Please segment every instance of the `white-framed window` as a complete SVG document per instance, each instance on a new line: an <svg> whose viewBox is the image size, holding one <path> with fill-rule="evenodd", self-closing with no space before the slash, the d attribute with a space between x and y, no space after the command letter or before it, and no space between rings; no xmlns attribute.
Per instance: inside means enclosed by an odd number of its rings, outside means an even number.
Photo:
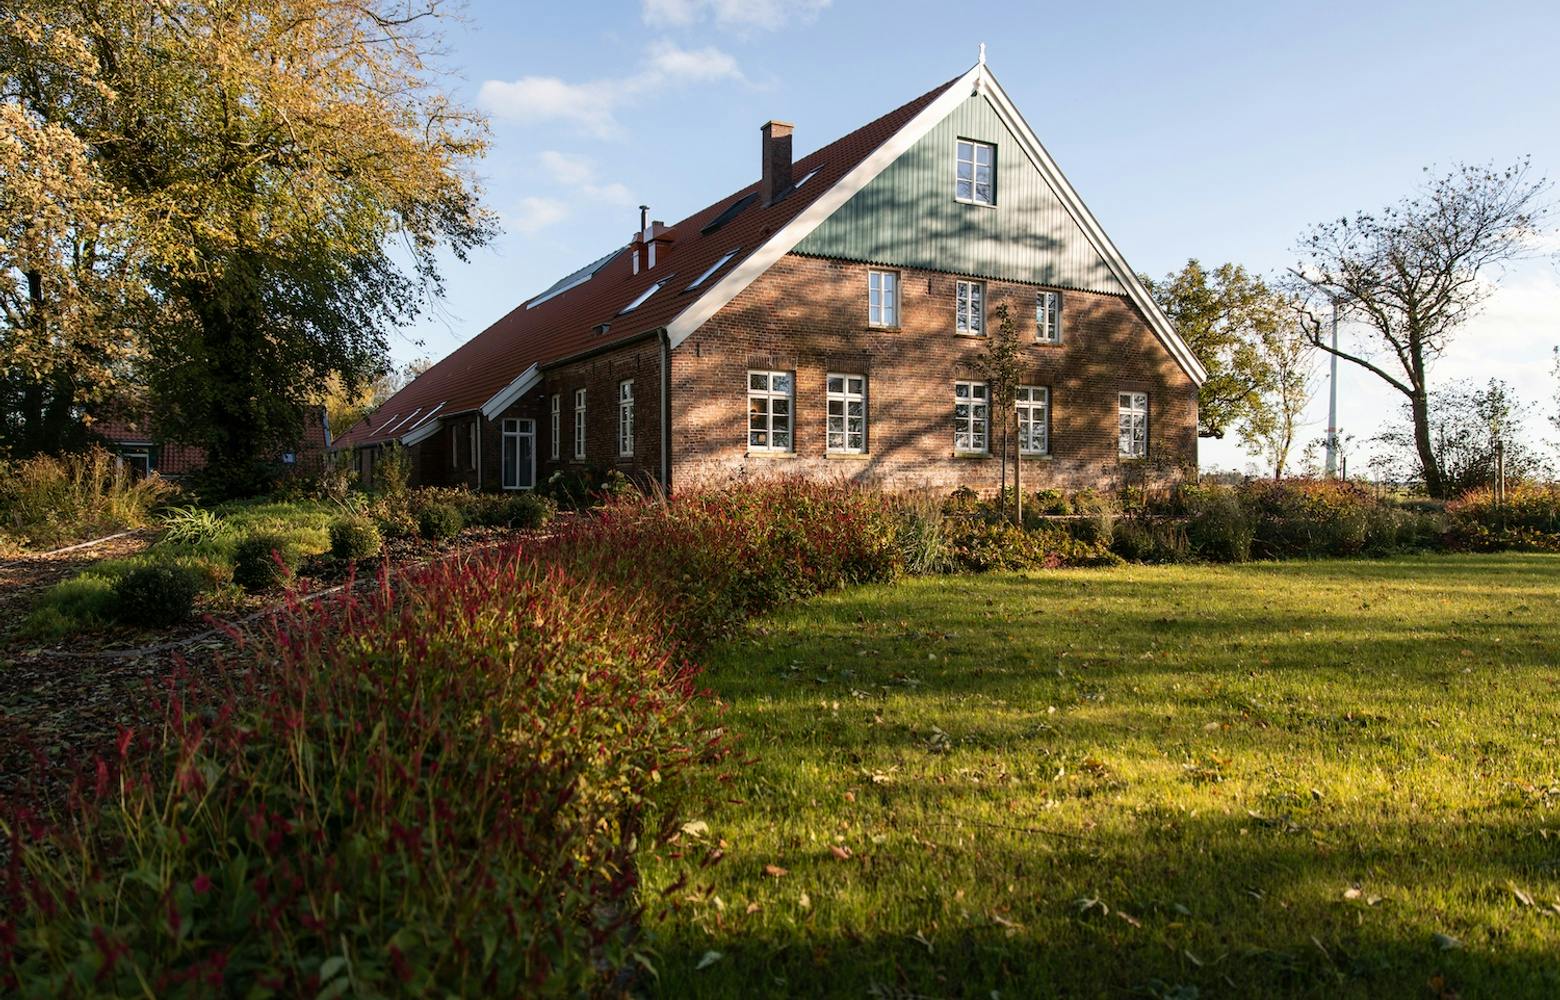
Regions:
<svg viewBox="0 0 1560 1000"><path fill-rule="evenodd" d="M982 381L961 381L955 381L954 412L954 447L956 452L967 453L983 453L987 452L989 398L987 384Z"/></svg>
<svg viewBox="0 0 1560 1000"><path fill-rule="evenodd" d="M748 405L749 415L748 450L756 452L790 452L793 446L793 424L794 376L791 372L765 371L749 371L748 376Z"/></svg>
<svg viewBox="0 0 1560 1000"><path fill-rule="evenodd" d="M473 419L467 426L467 470L476 470L479 445L479 423L477 419Z"/></svg>
<svg viewBox="0 0 1560 1000"><path fill-rule="evenodd" d="M534 421L527 419L506 418L501 422L500 456L501 487L506 490L533 489L535 482Z"/></svg>
<svg viewBox="0 0 1560 1000"><path fill-rule="evenodd" d="M656 282L646 289L619 312L619 316L633 311L642 305L668 282L673 276L669 275L660 281Z"/></svg>
<svg viewBox="0 0 1560 1000"><path fill-rule="evenodd" d="M1037 336L1038 342L1055 344L1061 342L1061 317L1062 301L1061 292L1042 290L1037 292L1036 301Z"/></svg>
<svg viewBox="0 0 1560 1000"><path fill-rule="evenodd" d="M862 375L834 374L827 374L826 397L826 451L835 453L862 454L866 451L867 402L866 393L866 377Z"/></svg>
<svg viewBox="0 0 1560 1000"><path fill-rule="evenodd" d="M1119 392L1118 397L1119 423L1119 454L1124 457L1142 458L1147 456L1149 427L1148 394L1140 392Z"/></svg>
<svg viewBox="0 0 1560 1000"><path fill-rule="evenodd" d="M551 460L557 461L560 457L561 435L561 395L556 393L551 395L550 404L550 447L549 452Z"/></svg>
<svg viewBox="0 0 1560 1000"><path fill-rule="evenodd" d="M619 411L618 432L620 457L631 457L634 452L634 410L633 379L620 381L619 390Z"/></svg>
<svg viewBox="0 0 1560 1000"><path fill-rule="evenodd" d="M894 327L898 326L898 273L893 271L869 270L869 324L873 326Z"/></svg>
<svg viewBox="0 0 1560 1000"><path fill-rule="evenodd" d="M1016 391L1015 404L1017 411L1019 446L1020 453L1026 455L1046 455L1049 451L1049 387L1033 386L1019 386Z"/></svg>
<svg viewBox="0 0 1560 1000"><path fill-rule="evenodd" d="M575 391L574 398L574 424L573 457L577 460L584 460L586 456L586 391L583 387Z"/></svg>
<svg viewBox="0 0 1560 1000"><path fill-rule="evenodd" d="M458 424L450 427L449 443L450 459L450 469L459 469L459 449L460 437Z"/></svg>
<svg viewBox="0 0 1560 1000"><path fill-rule="evenodd" d="M956 332L963 335L984 336L984 285L981 281L956 281Z"/></svg>
<svg viewBox="0 0 1560 1000"><path fill-rule="evenodd" d="M974 204L995 205L995 145L960 138L956 144L956 200Z"/></svg>

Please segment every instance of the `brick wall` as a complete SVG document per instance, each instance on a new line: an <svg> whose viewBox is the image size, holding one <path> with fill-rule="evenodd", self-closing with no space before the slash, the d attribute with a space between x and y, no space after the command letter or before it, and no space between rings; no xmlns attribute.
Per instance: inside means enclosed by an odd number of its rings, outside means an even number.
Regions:
<svg viewBox="0 0 1560 1000"><path fill-rule="evenodd" d="M867 265L788 255L672 352L673 486L682 487L744 475L789 474L849 477L893 489L970 487L991 492L998 478L998 459L953 456L954 380L979 378L972 363L984 346L980 339L955 335L955 276L900 268L900 327L878 330L867 326ZM1024 341L1025 383L1051 388L1050 456L1024 459L1025 488L1112 486L1168 465L1196 465L1196 387L1161 344L1131 302L1106 294L1066 291L1063 296L1063 333L1061 345L1035 344L1034 285L987 281L985 317L993 330L995 306L1007 302ZM746 441L746 373L752 368L795 372L794 450L783 458L748 453ZM868 375L868 456L830 459L825 452L825 378L829 372ZM1150 400L1149 463L1118 458L1118 396L1121 391L1147 392Z"/></svg>

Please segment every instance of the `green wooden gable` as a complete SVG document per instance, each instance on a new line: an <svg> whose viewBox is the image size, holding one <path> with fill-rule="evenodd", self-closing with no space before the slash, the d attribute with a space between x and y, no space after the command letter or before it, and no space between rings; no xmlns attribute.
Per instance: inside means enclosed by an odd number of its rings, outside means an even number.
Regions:
<svg viewBox="0 0 1560 1000"><path fill-rule="evenodd" d="M971 96L796 245L795 253L1117 294L1127 293L984 95ZM955 144L961 137L997 146L996 206L963 204L954 198Z"/></svg>

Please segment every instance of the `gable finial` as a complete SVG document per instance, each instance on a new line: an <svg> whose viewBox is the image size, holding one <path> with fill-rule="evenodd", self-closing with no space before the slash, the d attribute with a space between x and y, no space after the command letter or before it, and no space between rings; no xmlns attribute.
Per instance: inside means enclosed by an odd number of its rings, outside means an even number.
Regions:
<svg viewBox="0 0 1560 1000"><path fill-rule="evenodd" d="M986 65L986 44L982 41L979 45L979 51L978 64L982 66Z"/></svg>

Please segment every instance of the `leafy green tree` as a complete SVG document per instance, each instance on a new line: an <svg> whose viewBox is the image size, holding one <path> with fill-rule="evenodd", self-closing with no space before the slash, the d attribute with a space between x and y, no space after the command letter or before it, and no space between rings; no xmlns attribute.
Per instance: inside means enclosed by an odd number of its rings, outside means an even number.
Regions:
<svg viewBox="0 0 1560 1000"><path fill-rule="evenodd" d="M1240 439L1248 453L1265 461L1271 469L1274 479L1282 479L1289 470L1289 459L1300 431L1303 412L1315 396L1314 348L1300 324L1292 321L1263 337L1257 346L1261 364L1269 374L1266 389L1256 404L1245 407L1244 420L1236 426Z"/></svg>
<svg viewBox="0 0 1560 1000"><path fill-rule="evenodd" d="M1271 424L1273 414L1265 412L1268 397L1275 390L1273 355L1293 319L1290 299L1238 264L1226 263L1210 271L1193 258L1181 270L1157 281L1142 275L1144 283L1209 374L1199 391L1199 436L1217 438L1254 420Z"/></svg>
<svg viewBox="0 0 1560 1000"><path fill-rule="evenodd" d="M1365 369L1404 397L1409 410L1414 451L1420 464L1419 478L1431 497L1444 498L1455 494L1456 482L1441 465L1432 416L1430 374L1433 363L1492 289L1484 274L1529 253L1546 220L1548 181L1532 175L1530 164L1524 159L1508 167L1464 165L1428 180L1419 192L1377 212L1363 212L1313 226L1300 238L1301 259L1291 272L1318 308L1307 312L1307 330L1317 348ZM1349 324L1350 341L1333 348L1321 313L1334 302L1343 304L1354 321Z"/></svg>
<svg viewBox="0 0 1560 1000"><path fill-rule="evenodd" d="M69 137L107 206L102 216L113 224L112 280L138 288L155 308L136 328L137 374L149 387L163 432L207 446L214 470L241 478L252 462L297 439L305 406L317 399L333 372L352 389L383 368L388 330L409 320L442 291L437 253L446 248L458 259L493 235L470 167L485 149L485 122L445 98L435 66L445 5L437 0L18 0L3 23L5 54L0 83L21 107L16 117L28 128ZM68 274L75 250L56 238L9 265L14 270ZM108 284L101 275L76 270L80 288ZM100 221L84 211L76 228ZM116 298L82 292L84 302ZM97 365L111 357L99 344Z"/></svg>
<svg viewBox="0 0 1560 1000"><path fill-rule="evenodd" d="M1483 385L1467 380L1454 382L1430 393L1431 437L1435 465L1440 471L1446 495L1453 498L1471 489L1490 486L1495 478L1498 451L1502 454L1508 479L1514 481L1544 478L1552 471L1525 434L1525 424L1532 411L1505 382L1493 378ZM1423 467L1417 457L1413 409L1405 402L1398 420L1388 423L1375 440L1385 446L1380 465L1387 477L1424 488Z"/></svg>

